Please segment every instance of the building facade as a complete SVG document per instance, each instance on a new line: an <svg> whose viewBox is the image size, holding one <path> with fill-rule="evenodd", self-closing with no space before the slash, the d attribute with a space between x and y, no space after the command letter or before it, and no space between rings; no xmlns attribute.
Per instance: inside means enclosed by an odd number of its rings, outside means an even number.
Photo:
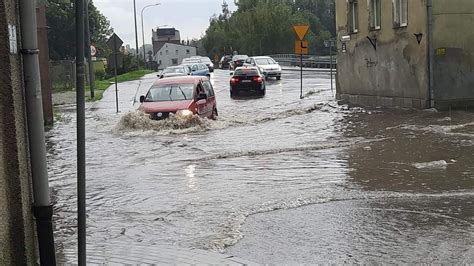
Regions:
<svg viewBox="0 0 474 266"><path fill-rule="evenodd" d="M182 44L169 43L165 43L158 51L155 55L155 60L158 65L158 69L163 69L169 66L179 65L184 58L188 58L192 56L196 56L196 47L186 45Z"/></svg>
<svg viewBox="0 0 474 266"><path fill-rule="evenodd" d="M156 54L162 47L165 43L170 43L179 44L181 43L180 32L174 28L159 28L159 26L156 30L152 30L152 36L153 54Z"/></svg>
<svg viewBox="0 0 474 266"><path fill-rule="evenodd" d="M474 0L458 0L454 2L450 0L336 0L336 20L339 55L337 65L338 70L337 81L337 98L345 102L370 106L400 107L409 108L461 108L474 106L474 35L471 28L474 23Z"/></svg>

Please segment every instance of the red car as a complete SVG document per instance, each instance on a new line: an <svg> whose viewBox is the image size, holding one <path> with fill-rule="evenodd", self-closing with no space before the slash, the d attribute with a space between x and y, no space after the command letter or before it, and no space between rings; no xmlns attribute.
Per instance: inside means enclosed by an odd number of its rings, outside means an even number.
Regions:
<svg viewBox="0 0 474 266"><path fill-rule="evenodd" d="M140 96L141 105L138 109L144 112L150 114L150 118L157 120L168 118L171 113L179 117L186 118L191 117L196 114L200 116L214 119L218 116L215 94L211 83L208 78L197 76L182 76L156 80L149 90L146 96Z"/></svg>

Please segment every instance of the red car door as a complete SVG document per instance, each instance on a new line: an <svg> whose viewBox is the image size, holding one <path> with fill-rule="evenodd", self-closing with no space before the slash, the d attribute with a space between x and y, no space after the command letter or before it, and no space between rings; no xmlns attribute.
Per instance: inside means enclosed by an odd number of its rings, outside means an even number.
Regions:
<svg viewBox="0 0 474 266"><path fill-rule="evenodd" d="M206 117L208 116L208 103L207 99L199 99L199 97L201 94L205 94L205 90L202 85L202 83L199 83L196 88L196 96L197 100L196 103L197 109L197 113L199 116Z"/></svg>
<svg viewBox="0 0 474 266"><path fill-rule="evenodd" d="M213 91L212 85L209 80L203 80L202 83L207 96L206 106L207 110L206 116L210 118L212 118L214 109L216 109L216 102L214 90Z"/></svg>

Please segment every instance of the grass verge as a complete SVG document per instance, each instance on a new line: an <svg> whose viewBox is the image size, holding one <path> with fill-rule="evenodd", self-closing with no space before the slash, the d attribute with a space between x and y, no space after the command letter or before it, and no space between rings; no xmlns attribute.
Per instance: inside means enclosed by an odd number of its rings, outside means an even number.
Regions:
<svg viewBox="0 0 474 266"><path fill-rule="evenodd" d="M105 80L99 80L95 82L96 87L94 93L95 91L94 99L90 98L90 96L87 97L87 101L97 101L103 98L103 92L109 87L115 83L115 78L113 77ZM122 74L117 76L117 80L119 83L129 81L136 80L142 77L147 74L153 73L155 71L142 69ZM85 89L87 92L90 91L90 86L87 85Z"/></svg>

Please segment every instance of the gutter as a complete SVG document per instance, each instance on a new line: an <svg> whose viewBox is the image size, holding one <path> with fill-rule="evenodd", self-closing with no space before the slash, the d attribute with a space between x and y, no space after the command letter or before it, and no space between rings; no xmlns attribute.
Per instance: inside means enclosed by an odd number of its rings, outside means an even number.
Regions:
<svg viewBox="0 0 474 266"><path fill-rule="evenodd" d="M46 160L46 150L42 101L42 95L40 77L39 56L36 15L36 1L26 0L19 0L20 14L21 36L21 51L23 62L23 68L27 118L30 159L33 190L33 212L36 221L40 260L41 265L55 265L56 263L52 222L53 210L50 199L47 167Z"/></svg>
<svg viewBox="0 0 474 266"><path fill-rule="evenodd" d="M433 35L433 1L431 0L427 0L427 24L428 34L427 38L428 46L428 72L429 77L428 86L428 102L429 100L428 107L433 109L435 105L434 100L435 99L434 92L434 75L433 66L434 58Z"/></svg>

